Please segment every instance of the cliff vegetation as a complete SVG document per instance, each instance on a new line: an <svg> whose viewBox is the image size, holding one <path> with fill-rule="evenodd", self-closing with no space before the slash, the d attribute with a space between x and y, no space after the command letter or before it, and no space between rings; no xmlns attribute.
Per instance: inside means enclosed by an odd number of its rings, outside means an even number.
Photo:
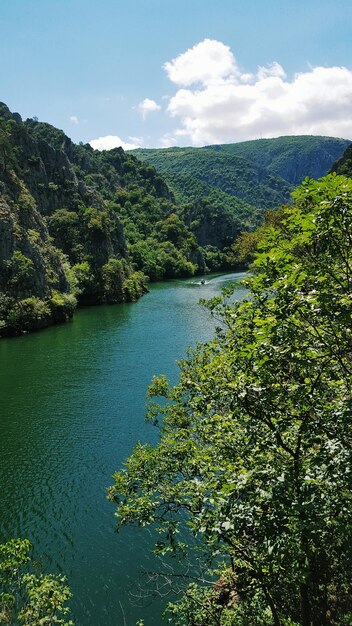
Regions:
<svg viewBox="0 0 352 626"><path fill-rule="evenodd" d="M134 301L147 290L147 281L186 276L212 271L234 269L244 262L233 245L243 231L250 232L262 223L266 210L290 201L290 192L303 167L325 173L348 143L344 140L308 137L293 137L195 149L140 150L135 153L143 162L120 148L99 152L92 149L90 145L74 144L61 130L35 119L24 120L1 103L0 108L0 334L14 334L70 319L77 305Z"/></svg>
<svg viewBox="0 0 352 626"><path fill-rule="evenodd" d="M176 213L169 189L152 167L143 164L120 149L100 153L85 145L75 145L62 131L33 119L23 122L18 114L12 114L2 103L0 112L0 334L10 334L44 327L53 323L70 319L77 304L109 303L135 300L146 290L147 280L193 274L205 268L203 256L193 234Z"/></svg>

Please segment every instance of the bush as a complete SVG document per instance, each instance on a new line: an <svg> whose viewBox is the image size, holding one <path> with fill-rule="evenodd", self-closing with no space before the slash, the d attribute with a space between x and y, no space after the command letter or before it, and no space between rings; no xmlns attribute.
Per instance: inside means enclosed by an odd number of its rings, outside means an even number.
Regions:
<svg viewBox="0 0 352 626"><path fill-rule="evenodd" d="M72 294L68 293L61 293L57 291L53 291L50 300L50 305L53 316L56 321L68 321L72 317L77 305L76 297Z"/></svg>
<svg viewBox="0 0 352 626"><path fill-rule="evenodd" d="M26 330L26 331L46 326L50 318L51 309L48 303L33 295L32 297L17 301L8 313L6 321L6 326L15 331Z"/></svg>

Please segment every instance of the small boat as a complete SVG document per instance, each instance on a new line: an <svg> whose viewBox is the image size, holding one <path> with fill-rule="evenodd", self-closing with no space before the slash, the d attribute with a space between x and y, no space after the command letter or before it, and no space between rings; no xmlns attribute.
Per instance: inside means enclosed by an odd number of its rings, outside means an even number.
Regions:
<svg viewBox="0 0 352 626"><path fill-rule="evenodd" d="M200 284L203 285L205 284L205 280L203 279L201 279Z"/></svg>

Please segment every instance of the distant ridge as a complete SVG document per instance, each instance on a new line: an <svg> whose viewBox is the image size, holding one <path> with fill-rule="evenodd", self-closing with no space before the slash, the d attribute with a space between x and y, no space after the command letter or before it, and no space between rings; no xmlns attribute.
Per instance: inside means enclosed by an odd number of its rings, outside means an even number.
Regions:
<svg viewBox="0 0 352 626"><path fill-rule="evenodd" d="M351 144L350 140L330 137L304 135L300 136L287 136L271 139L259 139L238 143L212 145L200 148L137 149L132 153L143 161L154 166L160 174L164 176L179 201L191 200L201 195L206 196L216 190L240 199L259 208L276 208L278 205L289 201L291 190L307 176L317 179L325 175Z"/></svg>

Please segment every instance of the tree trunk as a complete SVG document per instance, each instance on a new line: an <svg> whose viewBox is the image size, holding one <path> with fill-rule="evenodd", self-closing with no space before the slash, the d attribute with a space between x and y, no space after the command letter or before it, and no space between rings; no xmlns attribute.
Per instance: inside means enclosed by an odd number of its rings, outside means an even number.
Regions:
<svg viewBox="0 0 352 626"><path fill-rule="evenodd" d="M302 583L300 587L301 605L301 618L302 626L312 626L311 617L310 605L309 598L308 586L306 583Z"/></svg>
<svg viewBox="0 0 352 626"><path fill-rule="evenodd" d="M264 587L264 591L266 599L270 607L272 614L274 622L274 626L281 626L281 622L275 605L270 593L266 587Z"/></svg>

